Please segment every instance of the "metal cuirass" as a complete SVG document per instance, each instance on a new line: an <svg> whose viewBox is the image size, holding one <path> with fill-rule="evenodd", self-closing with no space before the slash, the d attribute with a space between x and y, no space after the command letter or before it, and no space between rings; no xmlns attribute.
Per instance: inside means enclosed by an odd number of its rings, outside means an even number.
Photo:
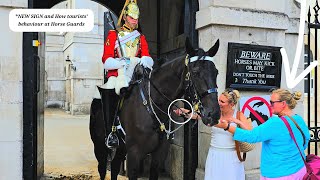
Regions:
<svg viewBox="0 0 320 180"><path fill-rule="evenodd" d="M137 31L130 32L122 30L118 32L118 39L120 40L120 44L121 46L119 49L119 45L117 41L116 43L116 47L119 57L128 57L126 58L136 57L139 49L140 35L141 34ZM121 51L120 49L121 47Z"/></svg>

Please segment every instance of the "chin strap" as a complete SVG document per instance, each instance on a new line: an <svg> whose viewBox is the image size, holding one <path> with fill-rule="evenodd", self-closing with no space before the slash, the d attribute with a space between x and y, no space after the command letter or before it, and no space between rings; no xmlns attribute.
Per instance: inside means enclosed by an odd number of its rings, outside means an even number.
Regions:
<svg viewBox="0 0 320 180"><path fill-rule="evenodd" d="M127 25L125 23L122 27L122 29L129 32L133 32L136 28L131 28Z"/></svg>

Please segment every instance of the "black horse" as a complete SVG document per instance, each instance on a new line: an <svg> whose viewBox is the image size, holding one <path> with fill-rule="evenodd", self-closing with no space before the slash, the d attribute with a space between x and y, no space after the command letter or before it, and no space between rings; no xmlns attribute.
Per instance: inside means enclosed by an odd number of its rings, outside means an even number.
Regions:
<svg viewBox="0 0 320 180"><path fill-rule="evenodd" d="M142 78L130 87L130 92L125 97L119 115L121 124L125 130L125 145L122 141L111 164L111 180L117 179L121 163L127 151L127 158L128 176L130 180L137 180L141 160L148 154L151 154L150 174L149 179L158 180L159 166L163 163L166 158L169 146L169 143L160 127L160 123L156 120L150 108L150 103L148 94L150 86L151 97L156 104L161 109L166 110L170 103L169 99L173 100L183 96L188 97L193 103L197 103L199 107L198 113L201 115L203 123L210 126L217 124L220 117L220 110L218 105L217 88L216 82L218 71L211 58L216 54L219 47L219 40L206 52L201 49L194 49L187 39L186 44L186 50L187 54L186 58L179 59L175 59L162 65L161 67L151 72L151 79L147 76L142 76ZM110 151L105 145L104 136L111 131L111 122L107 122L107 133L105 133L105 127L103 119L103 113L100 101L96 99L92 101L90 121L90 130L91 138L94 144L94 151L99 164L98 169L101 179L105 179L107 158ZM161 115L159 110L155 108L156 112L165 125L168 118ZM102 97L102 104L108 104L104 101L113 101L110 99L105 99ZM100 88L102 96L104 92ZM149 86L149 80L152 82Z"/></svg>

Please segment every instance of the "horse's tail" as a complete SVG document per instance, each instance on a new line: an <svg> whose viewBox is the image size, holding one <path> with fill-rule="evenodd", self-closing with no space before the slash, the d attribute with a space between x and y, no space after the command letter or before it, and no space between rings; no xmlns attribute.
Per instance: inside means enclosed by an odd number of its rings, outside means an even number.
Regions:
<svg viewBox="0 0 320 180"><path fill-rule="evenodd" d="M105 128L103 119L103 115L101 99L93 99L90 110L90 122L89 127L91 138L93 142L94 146L94 153L96 158L98 162L98 170L100 175L100 179L105 179L106 173L107 162L108 150L106 146L105 145L105 140L104 142L105 136Z"/></svg>
<svg viewBox="0 0 320 180"><path fill-rule="evenodd" d="M103 119L103 115L102 108L101 99L93 99L91 104L90 113L90 121L89 126L90 134L91 138L94 143L100 140L103 140L105 135L105 128Z"/></svg>

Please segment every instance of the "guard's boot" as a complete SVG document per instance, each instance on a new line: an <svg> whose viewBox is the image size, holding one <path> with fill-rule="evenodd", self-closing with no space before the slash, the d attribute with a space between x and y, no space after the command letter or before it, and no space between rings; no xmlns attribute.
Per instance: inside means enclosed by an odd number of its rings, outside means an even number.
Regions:
<svg viewBox="0 0 320 180"><path fill-rule="evenodd" d="M114 89L103 89L99 87L98 87L101 97L102 106L103 110L103 116L105 124L106 135L105 142L106 145L110 150L115 152L116 149L119 145L119 138L118 138L116 133L116 129L112 129L113 122L115 119L117 106L119 98L119 96L115 93Z"/></svg>

